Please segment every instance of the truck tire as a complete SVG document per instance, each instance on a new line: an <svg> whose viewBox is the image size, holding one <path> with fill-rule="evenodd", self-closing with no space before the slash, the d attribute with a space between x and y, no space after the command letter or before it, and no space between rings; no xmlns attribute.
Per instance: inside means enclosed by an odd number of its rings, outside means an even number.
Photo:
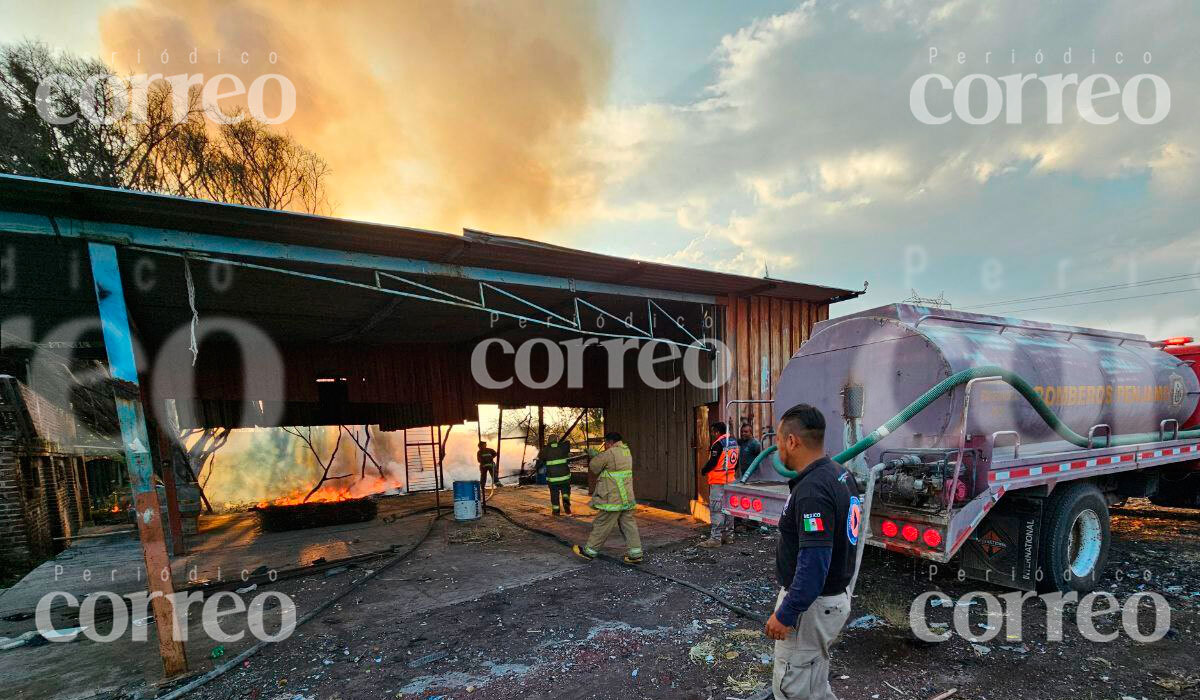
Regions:
<svg viewBox="0 0 1200 700"><path fill-rule="evenodd" d="M1039 588L1042 592L1060 591L1086 593L1096 587L1105 568L1111 539L1109 510L1104 495L1094 484L1084 482L1064 485L1055 491L1046 506L1040 543L1042 576Z"/></svg>

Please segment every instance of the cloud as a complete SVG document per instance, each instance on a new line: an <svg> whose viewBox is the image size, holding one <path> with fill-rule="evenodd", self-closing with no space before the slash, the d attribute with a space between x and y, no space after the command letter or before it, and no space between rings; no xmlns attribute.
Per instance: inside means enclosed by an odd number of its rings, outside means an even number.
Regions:
<svg viewBox="0 0 1200 700"><path fill-rule="evenodd" d="M602 228L606 211L653 211L660 237L679 251L663 258L722 269L761 270L769 260L772 275L856 287L868 276L873 292L859 308L902 299L913 285L932 295L943 290L958 304L1026 296L1029 290L1088 287L1154 246L1194 235L1200 177L1200 123L1191 117L1200 109L1194 67L1200 59L1198 10L1166 2L1096 4L1079 0L1048 5L899 1L878 4L806 2L728 33L713 50L713 81L689 103L610 106L609 112L638 116L636 157L609 175L591 229ZM1170 86L1171 113L1159 124L1139 126L1122 113L1115 125L1097 126L1082 118L1073 87L1065 88L1062 124L1047 118L1054 94L1042 80L1029 81L1021 91L1021 124L1006 124L1006 111L988 125L970 125L957 118L942 126L923 125L909 110L910 89L919 75L941 72L955 83L973 72L991 76L1107 73L1122 87L1140 72L1158 74ZM1151 300L1142 312L1180 321L1172 302ZM917 274L903 265L913 247L922 250L929 264ZM1120 95L1095 101L1101 116L1125 110ZM1153 93L1143 82L1135 101L1142 115L1152 113ZM952 109L948 92L929 101L941 113ZM970 102L976 114L984 112L982 82ZM1049 314L1064 320L1085 316L1085 308ZM661 219L661 210L685 211L672 222ZM1150 263L1139 268L1147 277L1160 268ZM607 151L601 138L591 147Z"/></svg>
<svg viewBox="0 0 1200 700"><path fill-rule="evenodd" d="M584 124L606 96L611 60L610 20L603 9L580 2L535 3L521 0L485 5L469 1L324 3L313 0L273 4L264 0L141 0L106 11L99 20L102 45L116 69L138 72L236 74L248 84L262 73L282 73L297 86L297 112L284 127L328 161L333 172L330 184L338 215L453 231L467 224L493 230L532 233L546 230L592 204L602 183L604 161L580 159Z"/></svg>

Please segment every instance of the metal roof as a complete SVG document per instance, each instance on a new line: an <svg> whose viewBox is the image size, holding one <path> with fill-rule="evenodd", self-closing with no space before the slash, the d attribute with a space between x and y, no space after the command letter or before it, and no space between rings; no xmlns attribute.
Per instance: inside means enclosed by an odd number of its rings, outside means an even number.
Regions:
<svg viewBox="0 0 1200 700"><path fill-rule="evenodd" d="M33 214L170 229L285 244L298 245L467 266L716 296L757 294L770 297L817 302L834 302L856 297L862 292L776 279L751 277L623 258L563 247L521 238L468 229L462 235L285 211L271 210L136 191L0 174L0 208Z"/></svg>

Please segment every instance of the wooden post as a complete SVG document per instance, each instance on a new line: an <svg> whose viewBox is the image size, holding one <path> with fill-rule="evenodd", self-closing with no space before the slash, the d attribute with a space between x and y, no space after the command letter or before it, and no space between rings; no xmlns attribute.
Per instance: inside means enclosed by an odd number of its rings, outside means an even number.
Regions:
<svg viewBox="0 0 1200 700"><path fill-rule="evenodd" d="M183 642L173 638L173 606L169 597L174 593L158 500L153 484L153 472L149 441L135 361L127 308L125 303L116 249L110 244L88 243L88 249L106 352L110 367L116 411L118 416L138 528L146 567L147 581L165 676L172 677L187 671Z"/></svg>
<svg viewBox="0 0 1200 700"><path fill-rule="evenodd" d="M154 431L157 438L158 452L158 461L161 467L162 476L167 500L168 524L170 529L171 545L170 553L174 556L182 556L185 552L181 514L179 507L174 465L174 444L166 433L158 423L153 421Z"/></svg>

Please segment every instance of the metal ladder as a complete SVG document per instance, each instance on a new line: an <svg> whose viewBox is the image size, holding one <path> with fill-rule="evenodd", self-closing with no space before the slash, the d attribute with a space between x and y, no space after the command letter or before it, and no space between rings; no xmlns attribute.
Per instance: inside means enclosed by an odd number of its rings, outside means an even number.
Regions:
<svg viewBox="0 0 1200 700"><path fill-rule="evenodd" d="M442 462L440 455L441 426L430 426L404 430L404 444L406 479L406 488L409 493L425 491L439 491L443 488Z"/></svg>

